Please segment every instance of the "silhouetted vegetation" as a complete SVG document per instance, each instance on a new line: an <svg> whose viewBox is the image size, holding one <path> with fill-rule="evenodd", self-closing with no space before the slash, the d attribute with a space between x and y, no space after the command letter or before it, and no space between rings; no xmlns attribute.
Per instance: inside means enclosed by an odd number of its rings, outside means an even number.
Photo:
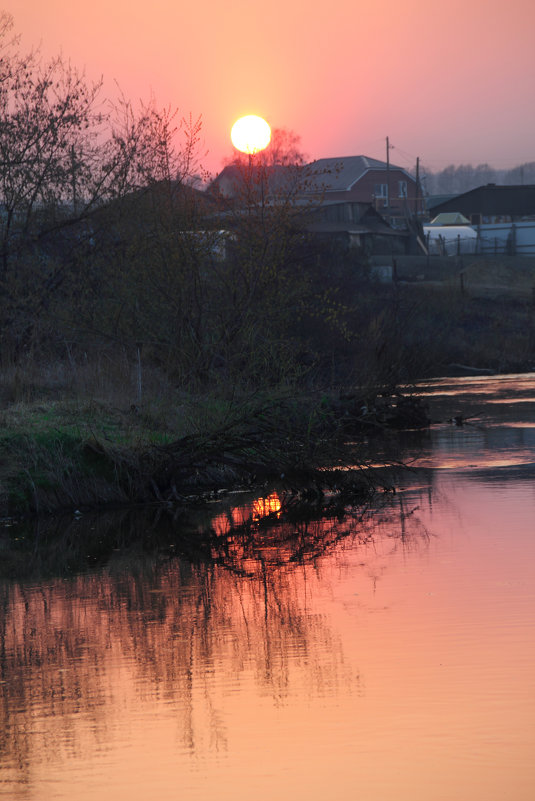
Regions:
<svg viewBox="0 0 535 801"><path fill-rule="evenodd" d="M231 170L235 184L230 194L215 186L205 191L199 157L200 121L185 120L173 109L158 110L153 102L136 108L125 98L113 105L102 102L100 90L61 58L45 65L38 53L22 54L8 15L0 17L0 247L0 401L4 409L1 442L1 509L36 513L99 503L180 502L191 490L249 483L282 474L309 485L316 467L340 464L339 445L349 435L365 439L385 427L426 426L425 410L400 398L399 387L455 361L499 369L529 363L533 353L533 327L530 301L504 326L501 305L494 324L490 304L474 317L468 296L449 286L442 292L399 281L386 286L371 281L369 260L358 249L343 251L307 235L306 221L315 204L302 201L310 177L295 134L279 130L266 153L235 161Z"/></svg>

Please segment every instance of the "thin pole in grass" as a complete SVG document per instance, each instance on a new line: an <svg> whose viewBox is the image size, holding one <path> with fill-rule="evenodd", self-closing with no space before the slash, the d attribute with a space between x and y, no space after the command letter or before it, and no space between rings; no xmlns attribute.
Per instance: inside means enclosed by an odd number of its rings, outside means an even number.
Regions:
<svg viewBox="0 0 535 801"><path fill-rule="evenodd" d="M142 400L142 371L141 356L142 342L136 342L137 360L137 399L139 405Z"/></svg>

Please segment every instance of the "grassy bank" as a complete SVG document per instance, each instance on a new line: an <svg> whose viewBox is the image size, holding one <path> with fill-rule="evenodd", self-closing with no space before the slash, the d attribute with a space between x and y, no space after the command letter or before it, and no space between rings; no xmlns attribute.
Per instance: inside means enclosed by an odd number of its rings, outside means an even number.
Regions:
<svg viewBox="0 0 535 801"><path fill-rule="evenodd" d="M383 425L398 425L399 415L418 414L418 424L425 424L425 413L395 398L381 399L382 411L363 411L363 400L355 395L341 400L333 395L297 397L284 395L250 399L239 404L181 397L179 409L167 398L165 405L121 408L103 402L41 401L14 404L0 412L0 516L5 519L54 514L66 510L102 509L135 504L185 505L193 499L231 488L260 486L276 479L290 490L316 496L336 485L337 493L367 493L373 481L363 469L369 459L363 448L358 454L352 449L350 458L358 465L354 471L347 471L348 452L344 442L349 433L375 431ZM322 468L326 465L333 469L327 473Z"/></svg>
<svg viewBox="0 0 535 801"><path fill-rule="evenodd" d="M122 554L148 552L167 558L181 554L189 561L225 563L243 549L244 557L264 560L263 546L273 553L274 535L261 527L275 523L287 557L312 559L340 535L342 521L346 518L345 533L379 494L386 502L391 488L386 477L369 465L377 451L372 444L376 432L412 421L424 426L426 410L400 398L377 398L383 406L363 412L361 397L322 394L297 398L288 394L233 404L181 397L180 410L175 409L171 399L144 408L121 408L104 402L67 400L12 404L0 413L0 579L72 574L105 564ZM278 502L276 517L259 524L253 516L253 502L274 492ZM252 506L242 521L223 533L214 526L214 515L229 520L229 509L238 503ZM324 519L332 520L334 528L320 524ZM227 538L231 538L235 548L228 550Z"/></svg>

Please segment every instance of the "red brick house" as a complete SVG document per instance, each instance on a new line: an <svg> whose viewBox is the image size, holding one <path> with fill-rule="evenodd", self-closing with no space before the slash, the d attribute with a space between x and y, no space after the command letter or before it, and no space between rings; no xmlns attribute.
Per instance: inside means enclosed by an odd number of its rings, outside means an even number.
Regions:
<svg viewBox="0 0 535 801"><path fill-rule="evenodd" d="M347 249L358 248L369 254L409 253L414 232L414 214L422 215L425 205L414 178L402 168L362 156L321 159L293 168L280 165L252 166L245 170L235 165L227 165L210 185L208 192L226 202L235 203L246 196L247 179L258 195L258 188L262 184L262 197L273 203L280 199L285 203L290 196L293 205L302 208L302 223L317 239L330 240Z"/></svg>
<svg viewBox="0 0 535 801"><path fill-rule="evenodd" d="M404 168L364 156L350 156L350 157L318 159L307 166L313 174L313 178L309 179L309 190L327 202L354 203L370 203L393 227L406 228L406 218L417 213L418 217L426 212L421 189L414 178Z"/></svg>

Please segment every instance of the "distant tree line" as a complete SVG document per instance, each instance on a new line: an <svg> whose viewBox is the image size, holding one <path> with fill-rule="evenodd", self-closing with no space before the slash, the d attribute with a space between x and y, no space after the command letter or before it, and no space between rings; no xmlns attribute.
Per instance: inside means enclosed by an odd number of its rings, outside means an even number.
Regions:
<svg viewBox="0 0 535 801"><path fill-rule="evenodd" d="M485 162L474 167L470 164L450 165L437 173L425 168L422 171L422 184L427 195L452 194L459 194L483 185L491 183L502 185L535 184L535 162L528 162L507 170L501 170L495 169Z"/></svg>

